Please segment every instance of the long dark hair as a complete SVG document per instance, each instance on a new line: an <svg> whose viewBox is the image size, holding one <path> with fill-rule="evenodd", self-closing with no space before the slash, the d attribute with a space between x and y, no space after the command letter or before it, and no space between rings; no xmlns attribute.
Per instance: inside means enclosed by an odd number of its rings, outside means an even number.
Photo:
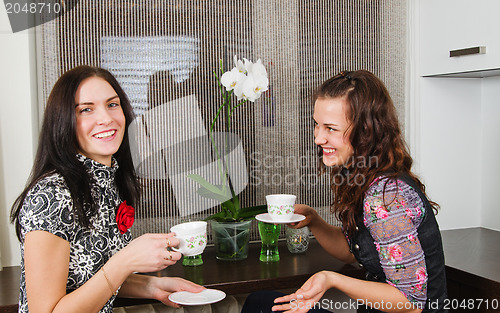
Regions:
<svg viewBox="0 0 500 313"><path fill-rule="evenodd" d="M119 165L115 179L121 198L126 200L128 204L133 206L137 203L140 193L140 189L133 165L128 136L128 127L135 117L127 96L113 75L105 69L83 65L69 70L60 77L55 84L48 98L39 139L38 147L33 167L25 189L15 201L11 210L11 222L15 224L17 235L21 241L21 229L19 219L19 214L25 198L30 189L42 178L53 173L59 173L64 179L70 191L78 223L85 227L91 227L90 218L98 212L98 206L91 192L91 177L82 163L77 159L77 155L79 146L76 133L75 98L76 92L82 81L91 77L100 77L109 83L118 95L126 121L126 126L123 140L118 150L114 155Z"/></svg>
<svg viewBox="0 0 500 313"><path fill-rule="evenodd" d="M348 233L353 233L357 222L362 215L362 204L365 193L375 178L381 175L394 179L403 175L408 175L425 195L425 186L411 170L413 162L401 132L399 122L393 102L383 82L369 71L361 70L352 72L342 72L324 82L315 92L313 99L344 98L347 106L346 114L349 125L346 134L350 131L349 140L353 148L353 155L344 165L333 168L331 172L331 187L334 194L332 210L343 224ZM320 161L320 171L325 172L325 165ZM437 210L438 205L432 201L433 209ZM321 147L318 155L323 156ZM385 206L389 204L384 200Z"/></svg>

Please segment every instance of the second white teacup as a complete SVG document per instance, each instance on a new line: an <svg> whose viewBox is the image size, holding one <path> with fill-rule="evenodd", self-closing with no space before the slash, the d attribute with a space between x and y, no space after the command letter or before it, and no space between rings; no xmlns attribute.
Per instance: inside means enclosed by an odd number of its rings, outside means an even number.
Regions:
<svg viewBox="0 0 500 313"><path fill-rule="evenodd" d="M185 256L193 256L201 254L204 250L206 246L207 242L207 222L203 221L196 221L194 222L188 222L176 225L170 228L170 231L175 233L176 238L180 241L178 248L172 248L172 249L181 253Z"/></svg>
<svg viewBox="0 0 500 313"><path fill-rule="evenodd" d="M267 195L266 198L268 208L268 212L271 218L276 221L285 222L291 220L293 216L294 212L294 207L296 196L289 194L275 194L271 195Z"/></svg>

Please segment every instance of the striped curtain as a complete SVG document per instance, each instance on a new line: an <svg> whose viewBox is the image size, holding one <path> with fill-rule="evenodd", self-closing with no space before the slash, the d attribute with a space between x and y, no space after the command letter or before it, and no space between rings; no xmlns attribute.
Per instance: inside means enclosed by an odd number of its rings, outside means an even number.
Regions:
<svg viewBox="0 0 500 313"><path fill-rule="evenodd" d="M240 200L243 207L265 204L265 194L290 193L297 195L297 202L312 205L332 224L337 223L329 211L331 200L328 176L317 177L316 148L314 144L311 93L321 82L342 70L368 69L379 76L386 84L398 109L400 121L404 122L407 0L140 0L132 1L110 0L81 0L75 8L61 17L37 28L38 48L40 57L40 99L45 101L55 81L64 71L81 64L100 66L109 70L116 76L132 102L137 117L131 128L135 142L134 155L143 189L143 196L136 210L137 218L133 229L135 237L147 232L167 232L172 225L184 221L201 219L221 209L219 205L198 199L193 190L197 185L184 179L189 171L212 162L203 152L206 147L198 140L207 134L221 101L214 73L219 74L219 61L226 70L233 68L233 55L254 61L261 59L269 74L270 88L254 103L246 103L235 111L231 124L231 131L235 136L234 151L243 152L243 162L236 162L233 172L247 175L241 189ZM225 118L218 118L215 124L215 132L225 132ZM253 240L259 236L254 226Z"/></svg>

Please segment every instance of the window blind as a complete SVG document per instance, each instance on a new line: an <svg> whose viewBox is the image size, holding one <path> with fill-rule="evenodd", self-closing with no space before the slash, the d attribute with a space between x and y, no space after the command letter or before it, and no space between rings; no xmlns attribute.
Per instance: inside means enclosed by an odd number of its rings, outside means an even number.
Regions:
<svg viewBox="0 0 500 313"><path fill-rule="evenodd" d="M379 76L386 84L398 109L400 121L404 122L407 0L362 0L356 1L334 0L143 0L132 1L112 0L81 0L71 11L57 19L37 27L38 50L40 57L40 98L44 103L57 78L65 71L80 64L100 66L110 70L117 78L131 100L137 117L133 125L136 143L135 155L144 195L136 209L136 222L132 229L135 237L148 232L168 232L170 227L179 222L202 219L219 210L221 206L206 204L189 206L192 189L179 187L176 175L183 173L179 167L189 159L193 168L204 163L201 145L196 145L198 137L206 136L221 100L214 74L218 69L220 59L226 70L231 69L234 55L254 61L260 58L269 72L270 88L254 103L246 103L235 111L230 131L237 137L235 147L244 154L244 162L233 171L246 174L248 179L240 194L242 206L265 204L265 194L290 193L297 195L297 202L312 205L332 224L337 224L329 210L331 195L328 176L317 177L317 149L313 143L312 92L321 82L342 70L368 69ZM215 131L224 132L224 118L215 122ZM254 225L252 239L259 239Z"/></svg>

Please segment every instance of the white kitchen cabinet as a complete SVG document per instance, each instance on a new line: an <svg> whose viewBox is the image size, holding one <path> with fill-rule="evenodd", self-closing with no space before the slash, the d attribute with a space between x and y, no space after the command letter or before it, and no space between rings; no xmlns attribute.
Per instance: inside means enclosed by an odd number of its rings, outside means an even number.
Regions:
<svg viewBox="0 0 500 313"><path fill-rule="evenodd" d="M498 15L500 11L500 0L419 0L419 13L421 76L428 76L444 75L449 76L482 77L500 75L500 19ZM453 50L484 46L487 53L454 57L450 57L450 51Z"/></svg>

